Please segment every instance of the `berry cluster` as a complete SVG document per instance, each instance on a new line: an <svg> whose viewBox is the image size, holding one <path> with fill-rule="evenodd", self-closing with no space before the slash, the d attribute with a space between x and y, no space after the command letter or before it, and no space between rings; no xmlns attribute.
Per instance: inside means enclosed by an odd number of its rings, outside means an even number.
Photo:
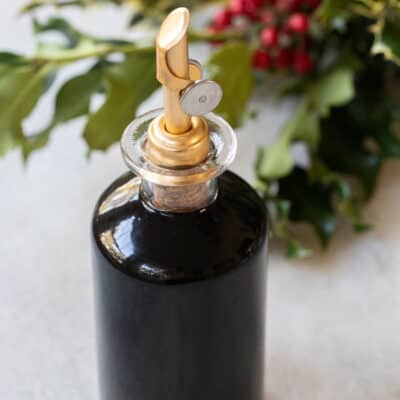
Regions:
<svg viewBox="0 0 400 400"><path fill-rule="evenodd" d="M256 25L259 44L253 55L253 67L260 70L283 69L292 70L299 74L307 74L313 69L314 65L311 53L312 39L309 33L309 20L311 13L320 5L320 0L232 0L229 6L217 12L213 19L210 30L215 33L223 32L228 29L233 30L252 30Z"/></svg>

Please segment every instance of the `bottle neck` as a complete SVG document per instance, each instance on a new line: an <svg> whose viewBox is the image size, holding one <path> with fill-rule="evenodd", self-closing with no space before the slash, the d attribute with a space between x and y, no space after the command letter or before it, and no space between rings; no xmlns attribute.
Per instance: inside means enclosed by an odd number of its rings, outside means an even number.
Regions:
<svg viewBox="0 0 400 400"><path fill-rule="evenodd" d="M208 207L217 198L218 190L217 179L212 179L208 181L200 183L181 186L166 186L150 182L146 180L142 180L140 192L142 200L156 210L169 212L184 213L195 211Z"/></svg>
<svg viewBox="0 0 400 400"><path fill-rule="evenodd" d="M137 118L126 128L121 141L121 147L124 160L130 169L142 180L140 193L143 201L156 210L183 213L202 209L208 206L216 199L218 190L217 179L227 168L231 163L236 153L237 144L235 135L229 124L221 118L211 113L204 117L192 120L194 130L196 124L205 124L209 137L205 142L202 135L196 137L193 143L208 151L206 158L201 162L202 158L196 159L197 155L196 146L188 146L194 151L187 153L187 138L182 139L182 148L174 146L169 146L170 142L158 142L159 137L154 134L154 120L158 121L163 110L155 110ZM162 152L163 157L155 162L154 157L161 154L154 150L157 147L169 149L168 157L164 157L166 153ZM179 167L161 161L175 159L180 159ZM153 140L151 148L152 152L150 158L148 148L149 141Z"/></svg>

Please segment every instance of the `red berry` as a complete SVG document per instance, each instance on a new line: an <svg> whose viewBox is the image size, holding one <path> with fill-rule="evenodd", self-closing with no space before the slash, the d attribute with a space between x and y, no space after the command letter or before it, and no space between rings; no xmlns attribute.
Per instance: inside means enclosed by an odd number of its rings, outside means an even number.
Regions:
<svg viewBox="0 0 400 400"><path fill-rule="evenodd" d="M258 21L260 18L259 12L259 8L261 4L261 2L256 0L245 0L246 10L246 16L252 20L254 21Z"/></svg>
<svg viewBox="0 0 400 400"><path fill-rule="evenodd" d="M254 52L253 57L252 64L253 62L253 67L256 69L264 70L268 69L271 65L271 58L267 52L259 49Z"/></svg>
<svg viewBox="0 0 400 400"><path fill-rule="evenodd" d="M288 12L292 12L296 11L301 4L302 2L302 0L275 0L275 8L279 11Z"/></svg>
<svg viewBox="0 0 400 400"><path fill-rule="evenodd" d="M321 0L307 0L306 3L306 5L312 9L314 9L318 8L321 2Z"/></svg>
<svg viewBox="0 0 400 400"><path fill-rule="evenodd" d="M240 15L244 15L246 12L246 1L244 0L233 0L230 5L229 8L233 15L240 16Z"/></svg>
<svg viewBox="0 0 400 400"><path fill-rule="evenodd" d="M217 12L214 16L213 21L213 25L218 29L222 29L226 28L231 24L232 20L232 14L230 10L226 9L222 9Z"/></svg>
<svg viewBox="0 0 400 400"><path fill-rule="evenodd" d="M298 51L294 54L293 65L294 70L300 74L306 74L312 70L313 66L313 62L309 54L309 53L302 51Z"/></svg>
<svg viewBox="0 0 400 400"><path fill-rule="evenodd" d="M293 32L300 33L305 33L308 31L309 23L308 17L306 14L302 13L297 13L293 14L288 18L287 23L287 28Z"/></svg>
<svg viewBox="0 0 400 400"><path fill-rule="evenodd" d="M276 67L285 69L289 67L292 64L293 60L293 52L287 49L281 49L278 53L274 61Z"/></svg>
<svg viewBox="0 0 400 400"><path fill-rule="evenodd" d="M277 28L275 27L267 27L266 29L265 27L261 33L261 40L262 44L266 47L272 47L272 48L277 46L279 41L279 32Z"/></svg>
<svg viewBox="0 0 400 400"><path fill-rule="evenodd" d="M265 10L261 12L260 16L260 20L265 24L271 24L274 22L275 18L274 13L269 10Z"/></svg>
<svg viewBox="0 0 400 400"><path fill-rule="evenodd" d="M230 5L229 8L233 15L238 16L245 16L251 19L255 20L259 20L259 8L263 2L262 0L233 0Z"/></svg>
<svg viewBox="0 0 400 400"><path fill-rule="evenodd" d="M245 3L246 3L248 8L260 8L263 4L264 1L262 0L246 0Z"/></svg>

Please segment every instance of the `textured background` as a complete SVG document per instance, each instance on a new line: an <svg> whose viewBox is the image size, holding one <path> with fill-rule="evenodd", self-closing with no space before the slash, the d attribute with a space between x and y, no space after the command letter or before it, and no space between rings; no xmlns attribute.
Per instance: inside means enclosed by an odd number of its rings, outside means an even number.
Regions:
<svg viewBox="0 0 400 400"><path fill-rule="evenodd" d="M96 387L92 287L89 247L89 221L95 200L108 183L125 170L117 146L104 154L95 154L89 163L85 158L85 145L78 135L83 122L73 122L58 129L47 149L33 156L26 169L22 166L19 154L13 153L0 161L1 182L0 213L1 228L0 255L0 400L96 400ZM375 223L375 230L356 237L347 226L341 226L328 251L305 261L288 262L275 244L270 260L268 311L268 359L266 400L398 400L400 396L400 225L398 221L400 190L400 164L389 164L383 172L379 188L368 210L368 218ZM232 169L251 180L253 162L257 144L273 140L273 136L289 112L290 104L282 109L271 103L258 120L238 131L239 153ZM28 51L32 49L29 19L15 17L22 0L3 1L0 7L0 48ZM76 11L68 13L78 25L97 33L122 32L127 17L110 8L81 16ZM27 121L27 128L31 130L44 125L51 111L48 100L41 103L34 117ZM161 103L158 95L142 108L147 110Z"/></svg>

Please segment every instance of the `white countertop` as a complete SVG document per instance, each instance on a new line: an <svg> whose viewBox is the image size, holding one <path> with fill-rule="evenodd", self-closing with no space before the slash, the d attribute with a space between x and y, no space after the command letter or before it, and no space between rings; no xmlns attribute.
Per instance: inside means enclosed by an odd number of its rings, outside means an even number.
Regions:
<svg viewBox="0 0 400 400"><path fill-rule="evenodd" d="M105 187L124 170L117 145L105 154L94 154L91 161L85 160L85 145L79 137L82 122L77 121L57 129L49 147L33 156L24 169L19 154L15 152L0 160L1 182L0 216L1 222L0 259L0 400L96 400L96 377L89 225L94 202ZM400 238L399 207L400 191L400 163L390 163L384 169L378 190L368 209L368 220L375 222L375 229L356 237L347 226L341 226L329 249L307 260L291 262L286 259L278 245L273 248L269 266L267 378L267 400L398 400L400 396ZM257 143L271 141L288 110L270 104L258 121L252 122L239 132L239 154L232 169L250 179ZM0 6L0 48L31 49L28 20L15 21L16 10L23 1L17 0ZM93 12L85 21L100 29L111 18L118 19L111 9L105 13ZM34 126L41 126L48 103L44 102L39 112L28 124ZM151 103L159 102L157 95Z"/></svg>

